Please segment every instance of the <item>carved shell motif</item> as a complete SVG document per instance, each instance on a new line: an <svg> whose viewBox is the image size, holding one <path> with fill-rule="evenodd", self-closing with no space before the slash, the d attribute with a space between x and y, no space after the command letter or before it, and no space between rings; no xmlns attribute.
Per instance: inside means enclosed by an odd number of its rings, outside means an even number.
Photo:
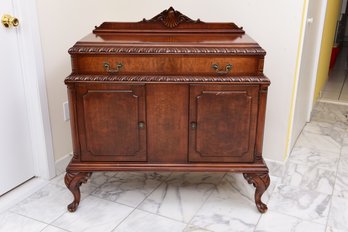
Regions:
<svg viewBox="0 0 348 232"><path fill-rule="evenodd" d="M184 15L178 11L174 10L171 6L168 10L165 10L158 15L149 20L144 19L143 22L162 22L165 26L169 28L173 28L177 27L180 23L187 22L196 23L201 22L199 19L195 21Z"/></svg>

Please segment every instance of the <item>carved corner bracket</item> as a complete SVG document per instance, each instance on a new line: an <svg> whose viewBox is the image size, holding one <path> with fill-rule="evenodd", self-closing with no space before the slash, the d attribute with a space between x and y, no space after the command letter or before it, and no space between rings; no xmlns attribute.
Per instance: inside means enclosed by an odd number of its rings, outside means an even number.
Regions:
<svg viewBox="0 0 348 232"><path fill-rule="evenodd" d="M249 184L254 184L252 185L256 188L255 193L255 202L259 212L264 213L268 210L267 205L262 202L261 199L262 196L265 191L266 191L270 184L270 178L268 174L269 173L243 173L244 178L246 179Z"/></svg>

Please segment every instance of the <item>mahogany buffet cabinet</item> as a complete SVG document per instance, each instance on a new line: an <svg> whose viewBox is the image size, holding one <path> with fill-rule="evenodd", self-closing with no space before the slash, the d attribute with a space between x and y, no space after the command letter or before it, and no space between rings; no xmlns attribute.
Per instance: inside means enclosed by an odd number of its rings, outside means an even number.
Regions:
<svg viewBox="0 0 348 232"><path fill-rule="evenodd" d="M233 23L209 23L191 19L171 7L149 20L144 19L137 23L104 22L70 49L72 72L65 80L68 89L73 147L73 157L66 170L65 183L74 196L73 202L68 205L68 210L72 212L76 210L80 201L80 185L86 182L94 171L162 171L239 172L243 174L248 183L255 186L255 202L258 210L263 214L268 207L261 201L261 197L270 184L268 169L262 157L262 150L267 92L270 81L263 73L265 51L240 28Z"/></svg>

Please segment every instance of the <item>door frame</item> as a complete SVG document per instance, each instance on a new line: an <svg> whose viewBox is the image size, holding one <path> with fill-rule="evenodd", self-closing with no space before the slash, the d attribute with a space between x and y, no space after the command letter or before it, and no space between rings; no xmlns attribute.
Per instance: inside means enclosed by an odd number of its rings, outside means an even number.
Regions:
<svg viewBox="0 0 348 232"><path fill-rule="evenodd" d="M51 129L49 115L43 60L36 6L36 0L30 0L22 1L20 0L13 0L13 14L19 18L20 26L16 29L18 30L17 37L21 60L19 63L22 73L29 123L30 136L32 148L35 176L47 179L52 179L55 175L55 163L54 159Z"/></svg>
<svg viewBox="0 0 348 232"><path fill-rule="evenodd" d="M315 52L314 63L312 72L311 83L311 88L309 89L309 93L311 97L307 111L307 122L309 122L311 117L311 113L313 108L314 103L314 99L315 89L317 77L319 61L321 49L323 31L324 29L325 19L327 6L327 2L328 1L324 0L322 5L320 19L318 36L320 34L321 38L317 40L317 42Z"/></svg>
<svg viewBox="0 0 348 232"><path fill-rule="evenodd" d="M299 82L301 65L303 65L302 55L304 48L304 39L305 32L308 28L307 23L309 0L305 0L304 7L305 12L302 21L302 29L300 33L299 44L299 48L297 57L297 61L294 85L293 90L292 102L290 112L289 131L288 133L286 150L284 158L285 159L288 157L297 139L293 137L294 120L296 107L296 103L298 96ZM320 37L317 42L315 50L314 63L312 72L311 81L309 92L310 99L308 99L308 106L306 114L306 121L309 122L311 117L311 113L314 105L313 99L314 99L315 86L317 77L317 71L319 63L319 59L322 41L322 36L324 27L327 5L327 0L322 0L323 3L320 14L319 30L318 34Z"/></svg>

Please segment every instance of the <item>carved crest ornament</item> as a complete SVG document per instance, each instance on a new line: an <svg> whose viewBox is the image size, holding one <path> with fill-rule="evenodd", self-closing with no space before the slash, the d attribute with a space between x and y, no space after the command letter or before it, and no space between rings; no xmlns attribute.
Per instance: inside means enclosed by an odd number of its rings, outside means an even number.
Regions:
<svg viewBox="0 0 348 232"><path fill-rule="evenodd" d="M198 19L195 21L184 15L180 12L173 9L175 8L171 7L167 10L165 10L161 12L161 13L149 20L143 19L143 22L162 22L166 27L170 28L174 28L178 26L180 24L184 22L189 23L201 23L203 22L199 20L201 19Z"/></svg>

